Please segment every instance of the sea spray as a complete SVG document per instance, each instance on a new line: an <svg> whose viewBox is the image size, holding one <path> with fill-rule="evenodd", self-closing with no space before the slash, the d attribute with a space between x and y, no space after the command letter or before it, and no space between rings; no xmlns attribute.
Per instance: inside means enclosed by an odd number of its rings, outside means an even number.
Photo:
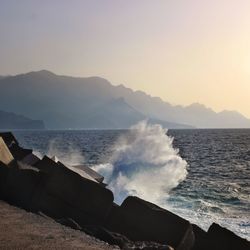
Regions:
<svg viewBox="0 0 250 250"><path fill-rule="evenodd" d="M86 161L83 154L78 147L77 147L72 143L59 138L54 138L49 141L47 149L45 155L52 157L56 156L57 159L63 163L68 164L66 165L72 166L82 164ZM44 156L41 152L35 151L34 154L41 159Z"/></svg>
<svg viewBox="0 0 250 250"><path fill-rule="evenodd" d="M173 148L173 139L167 135L167 130L158 125L150 125L145 120L136 125L132 126L129 131L118 139L114 146L110 164L103 164L95 166L94 169L103 175L104 175L106 181L114 193L115 199L117 203L121 203L127 195L135 195L147 200L158 204L164 206L169 191L175 187L186 178L187 172L187 162L178 155L178 150Z"/></svg>
<svg viewBox="0 0 250 250"><path fill-rule="evenodd" d="M116 203L120 203L129 195L135 195L162 206L166 206L166 202L169 191L175 187L186 178L187 172L186 168L188 164L178 155L178 150L173 147L173 138L167 135L167 130L158 125L154 125L148 124L145 120L131 127L128 131L123 133L113 145L111 150L112 154L107 164L98 164L92 168L103 175L108 186L114 193ZM59 138L54 138L49 141L46 153L49 157L56 156L62 162L69 166L84 164L85 160L82 151L71 142L66 141ZM41 153L38 157L42 158Z"/></svg>

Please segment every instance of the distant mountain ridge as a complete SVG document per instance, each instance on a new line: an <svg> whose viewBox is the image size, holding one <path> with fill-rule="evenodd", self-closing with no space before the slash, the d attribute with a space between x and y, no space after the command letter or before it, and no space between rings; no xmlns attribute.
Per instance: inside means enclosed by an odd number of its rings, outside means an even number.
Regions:
<svg viewBox="0 0 250 250"><path fill-rule="evenodd" d="M33 120L21 115L13 114L15 113L5 112L0 110L0 129L44 129L45 127L43 121L37 120Z"/></svg>
<svg viewBox="0 0 250 250"><path fill-rule="evenodd" d="M0 89L3 94L0 100L0 109L17 113L23 114L34 119L42 119L48 128L126 128L142 119L147 119L153 123L160 123L164 126L170 128L190 128L194 127L203 128L250 128L250 120L239 113L234 111L225 111L217 113L201 104L193 104L187 107L179 106L175 106L163 101L158 97L153 97L141 91L134 91L122 85L114 86L105 79L98 77L91 77L83 78L77 77L61 76L45 70L12 76L8 76L0 79Z"/></svg>

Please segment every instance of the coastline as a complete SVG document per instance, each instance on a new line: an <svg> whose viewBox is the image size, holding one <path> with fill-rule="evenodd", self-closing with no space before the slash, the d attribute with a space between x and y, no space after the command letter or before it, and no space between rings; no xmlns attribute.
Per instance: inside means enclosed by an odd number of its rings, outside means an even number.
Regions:
<svg viewBox="0 0 250 250"><path fill-rule="evenodd" d="M205 231L181 217L152 203L135 196L129 196L119 205L114 202L114 195L111 190L107 189L102 176L86 166L82 166L81 171L63 164L55 157L50 158L46 155L41 159L34 155L31 149L22 148L12 133L0 133L0 198L15 206L23 208L27 211L40 215L44 215L48 221L55 221L72 228L83 231L88 234L106 242L111 245L118 246L123 249L162 249L190 250L225 249L229 250L234 249L244 250L249 248L249 242L223 227L214 223ZM47 249L57 249L57 245L51 246L49 244L59 244L59 249L64 249L64 243L55 241L62 238L71 244L65 249L78 249L82 243L75 243L60 233L57 237L58 230L54 231L47 237L51 242L44 240L44 233L39 229L51 232L49 224L35 223L35 231L32 227L33 223L18 215L19 219L3 210L3 217L13 220L2 223L2 231L6 228L13 231L7 232L8 236L2 235L4 244L8 247L13 235L15 239L10 249L18 247L22 249L41 247ZM32 241L25 247L26 241ZM32 243L35 238L38 242ZM25 231L28 235L22 235ZM4 239L7 238L7 245ZM40 228L40 224L45 226Z"/></svg>

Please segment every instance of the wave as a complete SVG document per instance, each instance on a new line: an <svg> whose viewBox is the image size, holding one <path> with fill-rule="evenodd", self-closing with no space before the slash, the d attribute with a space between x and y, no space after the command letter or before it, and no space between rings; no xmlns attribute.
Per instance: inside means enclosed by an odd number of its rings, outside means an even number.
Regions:
<svg viewBox="0 0 250 250"><path fill-rule="evenodd" d="M166 202L166 198L170 190L177 186L182 181L187 177L187 162L180 157L176 148L175 150L172 143L174 138L167 136L167 130L158 125L150 125L145 121L143 121L131 127L129 131L118 139L113 148L113 153L109 164L103 164L92 167L106 178L105 180L110 188L114 193L116 203L121 203L127 195L135 195L159 205L164 206Z"/></svg>

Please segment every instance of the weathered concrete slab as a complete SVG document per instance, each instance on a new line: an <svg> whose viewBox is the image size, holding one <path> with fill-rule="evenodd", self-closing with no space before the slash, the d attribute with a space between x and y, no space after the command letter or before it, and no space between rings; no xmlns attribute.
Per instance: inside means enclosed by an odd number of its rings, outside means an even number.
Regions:
<svg viewBox="0 0 250 250"><path fill-rule="evenodd" d="M23 169L19 168L17 162L15 166L10 167L7 175L5 178L5 183L2 189L2 191L3 195L8 202L15 205L23 208L27 210L31 210L31 205L33 197L36 195L36 190L40 184L41 180L41 176L39 172L32 169Z"/></svg>
<svg viewBox="0 0 250 250"><path fill-rule="evenodd" d="M32 153L33 154L30 154L26 156L22 159L21 158L21 163L29 165L31 165L31 166L35 164L40 160L37 156Z"/></svg>
<svg viewBox="0 0 250 250"><path fill-rule="evenodd" d="M90 176L100 183L102 183L104 179L104 177L95 171L91 168L85 165L74 165L76 166L72 166L83 171Z"/></svg>
<svg viewBox="0 0 250 250"><path fill-rule="evenodd" d="M0 199L3 199L4 197L4 191L6 184L6 180L8 175L9 167L0 161Z"/></svg>
<svg viewBox="0 0 250 250"><path fill-rule="evenodd" d="M79 165L71 166L69 164L63 163L66 167L80 175L84 178L86 178L92 181L101 183L104 178L96 172L88 167L83 165ZM54 156L50 159L57 163L60 160L56 157L58 156Z"/></svg>
<svg viewBox="0 0 250 250"><path fill-rule="evenodd" d="M12 155L7 146L1 136L0 138L0 161L7 165L9 165L14 159L13 155Z"/></svg>
<svg viewBox="0 0 250 250"><path fill-rule="evenodd" d="M207 232L202 229L196 225L194 224L192 224L193 230L195 237L195 243L193 248L191 249L194 250L200 250L204 249L205 246L207 246Z"/></svg>
<svg viewBox="0 0 250 250"><path fill-rule="evenodd" d="M194 237L191 224L187 221L176 215L149 202L143 200L136 197L127 197L120 207L114 207L106 224L107 228L111 231L121 233L133 241L143 241L156 242L174 247L177 250L188 250L192 248L194 243Z"/></svg>
<svg viewBox="0 0 250 250"><path fill-rule="evenodd" d="M12 133L8 132L4 132L6 133L0 133L0 137L2 137L2 138L12 155L15 160L21 160L27 156L33 153L31 149L25 149L19 146L19 144L15 137L14 137Z"/></svg>
<svg viewBox="0 0 250 250"><path fill-rule="evenodd" d="M30 149L25 149L16 144L14 144L10 147L9 148L9 149L15 160L19 160L19 161L23 159L29 155L32 154L32 150Z"/></svg>
<svg viewBox="0 0 250 250"><path fill-rule="evenodd" d="M1 132L0 134L0 138L1 136L8 148L9 147L10 147L14 144L18 145L18 142L14 136L11 132Z"/></svg>
<svg viewBox="0 0 250 250"><path fill-rule="evenodd" d="M250 248L250 242L238 236L229 230L220 226L219 224L213 223L210 227L207 233L207 240L206 245L202 246L205 250L209 249L218 250L226 249L227 250L249 250Z"/></svg>
<svg viewBox="0 0 250 250"><path fill-rule="evenodd" d="M73 218L77 223L82 224L90 223L92 218L94 223L102 223L108 214L113 203L113 193L99 184L95 182L88 179L84 178L78 174L72 171L61 163L60 162L56 163L49 158L45 156L42 160L38 162L35 166L47 174L47 178L44 185L44 192L48 194L56 199L60 200L66 204L71 208L66 208L65 214L72 210L75 213L79 213L79 218ZM46 206L50 206L49 202Z"/></svg>
<svg viewBox="0 0 250 250"><path fill-rule="evenodd" d="M125 236L118 233L112 232L103 227L99 226L92 225L88 226L85 226L82 230L87 233L96 237L112 245L116 245L120 247L121 249L132 250L142 249L147 250L174 250L171 246L165 245L160 243L143 241L144 242L138 241L134 242L130 240Z"/></svg>
<svg viewBox="0 0 250 250"><path fill-rule="evenodd" d="M64 164L67 168L73 171L78 174L82 177L90 180L94 182L99 183L99 182L90 175L83 170L79 169L75 167L66 165Z"/></svg>

